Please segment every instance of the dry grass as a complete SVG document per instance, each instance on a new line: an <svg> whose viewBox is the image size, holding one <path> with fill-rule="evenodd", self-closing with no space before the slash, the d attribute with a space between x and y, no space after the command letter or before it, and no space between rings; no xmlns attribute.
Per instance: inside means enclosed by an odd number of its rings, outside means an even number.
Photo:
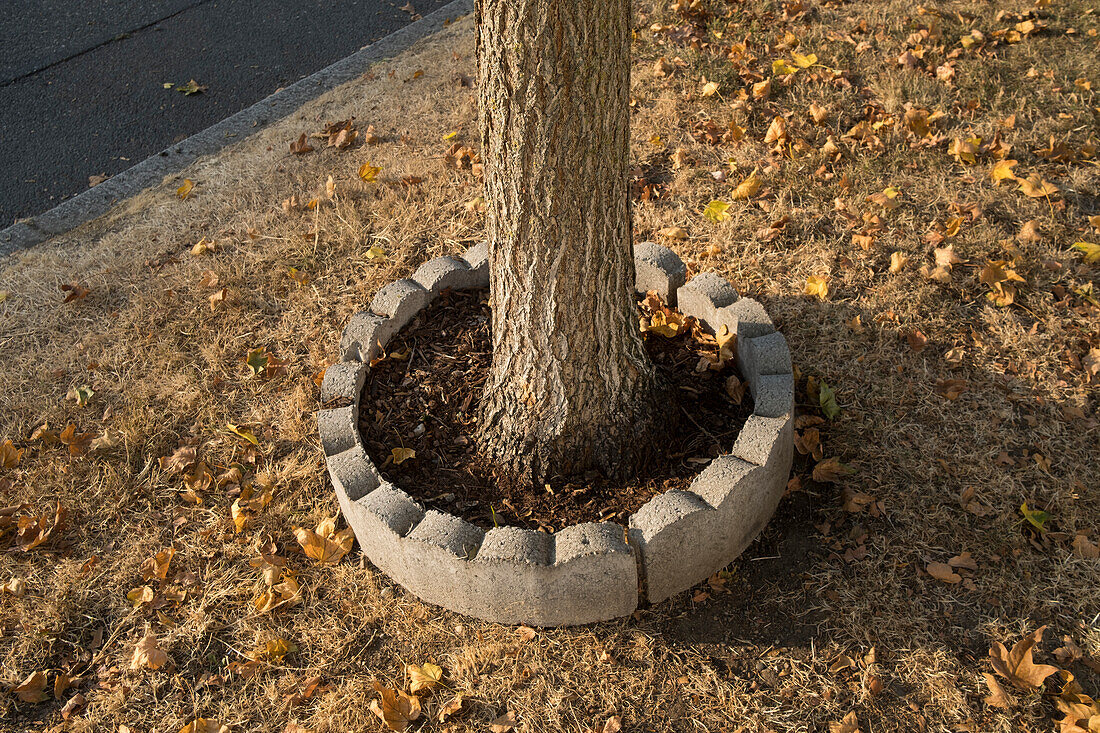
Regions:
<svg viewBox="0 0 1100 733"><path fill-rule="evenodd" d="M663 196L634 207L639 239L679 225L690 237L670 242L695 272L713 268L768 306L790 341L800 374L835 386L843 413L823 429L826 453L858 469L836 485L810 482L811 460L799 460L804 489L788 495L763 538L732 566L728 583L642 610L632 619L578 629L548 630L525 642L509 628L477 622L424 605L350 558L336 567L315 567L297 552L291 529L337 512L314 433L315 376L332 360L341 326L380 287L430 257L461 250L480 238L482 219L465 204L481 194L475 177L443 166L444 133L476 145L474 97L455 77L474 73L470 19L264 131L185 172L198 185L185 202L175 198L176 179L123 204L116 213L3 262L0 435L27 449L18 467L0 472L2 502L45 512L58 499L70 514L66 528L39 549L0 555L0 580L23 579L25 596L0 596L0 676L11 686L38 670L76 674L88 706L63 724L59 702L0 701L0 728L175 731L196 716L216 718L236 730L282 731L290 720L320 732L378 728L366 705L374 678L401 685L403 663L437 662L469 703L447 726L473 731L510 709L526 729L583 731L616 713L628 730L819 731L855 710L864 730L1051 730L1053 705L1038 694L1024 694L1010 711L984 705L987 648L1048 623L1044 661L1064 634L1100 656L1100 571L1070 549L1075 533L1100 531L1097 389L1080 360L1100 344L1100 311L1081 294L1099 278L1069 245L1100 237L1086 219L1100 213L1100 177L1094 157L1058 162L1036 156L1052 134L1076 151L1097 138L1097 94L1073 85L1081 77L1100 87L1095 15L1086 2L1058 0L1038 12L1048 29L1016 43L956 57L954 86L895 62L910 35L935 17L902 2L815 5L792 21L774 3L711 6L709 49L676 45L649 25L684 22L671 8L638 7L635 79L634 153L665 186ZM729 123L742 82L717 50L748 35L766 74L787 31L851 82L813 81L807 71L736 112L746 140L713 147L690 137L694 120ZM275 499L242 534L234 534L227 492L210 487L197 507L180 499L183 482L155 462L192 437L216 474L237 461L271 480ZM1000 133L1021 176L1035 171L1062 189L1054 199L1032 199L985 176L993 160L962 166L947 152L950 138ZM868 106L900 118L906 105L944 112L938 144L914 149L895 124L881 129L878 149L842 140L843 157L832 162L818 149L863 119ZM300 574L304 603L258 615L250 603L264 583L247 561L271 540ZM187 598L154 611L132 608L125 594L142 583L141 563L167 546L177 549L170 574L195 573ZM934 69L972 26L987 36L1017 21L996 18L995 6L937 5L943 39L925 41L927 69ZM288 141L350 115L377 128L381 144L290 156ZM981 209L950 241L965 262L944 285L918 274L934 257L924 235L953 215L952 203ZM1015 305L996 307L977 276L987 260L1013 259L1021 277ZM709 200L725 198L758 165L765 190L718 225L700 215ZM28 437L45 421L104 436L80 458ZM281 636L299 649L250 679L226 671L259 644ZM150 629L172 660L159 671L130 671L130 651ZM773 116L786 113L791 142L802 137L813 150L771 156L762 141ZM979 563L962 584L944 585L923 570L967 550ZM241 359L261 345L288 363L285 375L251 380ZM1025 501L1054 515L1044 538L1028 530L1017 508ZM881 230L867 252L851 242L866 215L881 215ZM200 280L210 269L229 292L228 304L212 309ZM314 674L325 686L300 707L283 700ZM882 510L846 511L843 490L875 496ZM252 426L261 444L255 452L223 428L227 422ZM316 211L284 213L279 203L291 196L324 199ZM62 305L58 285L75 280L92 291L84 300ZM810 274L830 278L826 301L801 295ZM891 185L902 190L892 213L866 199ZM965 379L969 389L953 401L935 391L943 379ZM1087 690L1100 695L1100 678L1079 663L1070 667ZM805 113L811 101L831 110L831 122L816 128ZM355 171L366 160L384 168L378 183L360 182ZM684 62L669 79L652 72L658 55ZM96 392L84 408L64 396L85 383ZM215 253L193 257L189 249L204 236L218 243ZM790 220L773 240L755 233L783 215ZM971 487L986 512L968 512L958 498ZM1035 219L1043 237L1016 241L1022 223ZM674 171L669 155L679 147L697 162ZM928 345L916 353L902 336L923 331ZM717 96L701 97L702 75L721 83ZM894 251L910 256L900 273L887 271ZM330 173L337 184L334 202L323 194ZM816 415L802 379L801 408ZM387 251L382 263L367 256L371 244ZM306 285L287 276L291 266L306 274ZM854 214L854 231L833 200ZM959 346L961 363L943 358Z"/></svg>

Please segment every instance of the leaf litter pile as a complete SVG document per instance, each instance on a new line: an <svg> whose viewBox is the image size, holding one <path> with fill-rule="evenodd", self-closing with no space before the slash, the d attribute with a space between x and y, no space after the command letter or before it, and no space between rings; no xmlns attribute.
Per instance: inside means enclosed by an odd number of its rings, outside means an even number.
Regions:
<svg viewBox="0 0 1100 733"><path fill-rule="evenodd" d="M732 339L705 334L696 321L666 307L654 292L639 304L644 343L663 385L666 444L655 446L654 456L638 476L625 484L608 480L596 472L555 478L537 487L496 474L492 465L478 457L476 438L478 406L491 361L491 315L485 291L444 293L392 340L387 353L372 362L361 400L360 429L369 454L384 477L429 507L453 514L483 528L510 525L553 532L576 522L625 521L653 495L672 489L685 489L704 466L720 453L728 452L753 407L751 397L735 370Z"/></svg>
<svg viewBox="0 0 1100 733"><path fill-rule="evenodd" d="M791 346L796 382L795 467L775 517L738 560L689 591L616 621L573 629L518 629L474 620L419 602L359 557L326 475L315 428L321 382L347 322L382 287L436 256L457 254L484 238L485 205L477 127L473 19L458 18L435 37L73 231L0 260L0 720L0 730L144 733L332 733L351 730L787 732L928 731L1093 733L1100 723L1100 320L1100 16L1090 0L914 4L891 0L779 0L769 3L643 0L633 6L631 142L634 237L671 246L693 274L712 270L764 304ZM399 467L424 462L414 436L382 445Z"/></svg>

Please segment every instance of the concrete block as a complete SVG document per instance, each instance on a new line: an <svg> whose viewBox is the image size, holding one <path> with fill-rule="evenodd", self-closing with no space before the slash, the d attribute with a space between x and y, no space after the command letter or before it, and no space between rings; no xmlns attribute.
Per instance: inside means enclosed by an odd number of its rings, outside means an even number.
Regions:
<svg viewBox="0 0 1100 733"><path fill-rule="evenodd" d="M344 362L357 362L368 363L379 356L400 328L395 320L366 311L360 311L352 317L342 333L340 344L340 359Z"/></svg>
<svg viewBox="0 0 1100 733"><path fill-rule="evenodd" d="M429 291L431 297L435 297L445 290L464 290L479 287L480 279L477 273L473 272L464 260L446 256L431 259L423 264L414 272L412 279Z"/></svg>
<svg viewBox="0 0 1100 733"><path fill-rule="evenodd" d="M774 332L775 328L763 305L751 298L740 298L735 302L722 308L722 313L718 315L719 320L734 318L737 325L737 333L738 339L745 339L754 338Z"/></svg>
<svg viewBox="0 0 1100 733"><path fill-rule="evenodd" d="M405 325L425 306L431 301L431 294L422 286L412 279L406 278L388 284L377 292L370 305L370 310L376 314L389 317L396 323L399 329Z"/></svg>
<svg viewBox="0 0 1100 733"><path fill-rule="evenodd" d="M356 501L379 487L382 480L374 465L365 452L362 446L356 446L343 452L327 457L326 461L330 478L338 492L342 492L352 501Z"/></svg>
<svg viewBox="0 0 1100 733"><path fill-rule="evenodd" d="M441 550L456 559L469 560L475 557L485 538L485 533L480 529L455 516L429 509L424 517L408 535L408 540L423 543L429 547Z"/></svg>
<svg viewBox="0 0 1100 733"><path fill-rule="evenodd" d="M730 453L734 457L759 466L767 465L777 444L788 443L793 447L792 418L789 414L779 417L764 417L757 415L750 416L735 441Z"/></svg>
<svg viewBox="0 0 1100 733"><path fill-rule="evenodd" d="M358 404L367 371L367 364L355 361L357 362L345 362L333 364L326 369L321 388L321 403L325 404L337 399L350 401L354 404Z"/></svg>
<svg viewBox="0 0 1100 733"><path fill-rule="evenodd" d="M356 503L375 517L392 532L402 537L406 536L425 516L424 510L406 493L384 480L378 488L359 499Z"/></svg>
<svg viewBox="0 0 1100 733"><path fill-rule="evenodd" d="M786 415L793 414L794 404L794 383L792 374L778 374L774 375L759 375L755 385L749 384L752 389L754 404L754 414L763 417L777 418Z"/></svg>
<svg viewBox="0 0 1100 733"><path fill-rule="evenodd" d="M728 306L737 301L739 297L735 289L723 278L712 272L704 272L697 275L677 290L677 304L680 311L686 315L693 316L711 331L715 331L714 325L717 321L716 316L717 309Z"/></svg>
<svg viewBox="0 0 1100 733"><path fill-rule="evenodd" d="M697 495L688 492L672 490L653 498L629 519L630 540L638 547L646 586L647 600L657 602L692 586L730 562L709 540L716 533L718 517L716 511Z"/></svg>
<svg viewBox="0 0 1100 733"><path fill-rule="evenodd" d="M768 335L738 340L737 357L739 368L755 398L760 376L792 373L792 363L786 340L780 332L774 332Z"/></svg>
<svg viewBox="0 0 1100 733"><path fill-rule="evenodd" d="M655 289L668 306L675 307L677 300L677 290L685 284L687 269L681 259L669 248L648 241L635 243L633 249L635 272L635 290L639 293L645 293Z"/></svg>
<svg viewBox="0 0 1100 733"><path fill-rule="evenodd" d="M492 529L487 533L477 558L478 562L486 562L500 560L521 564L547 566L550 564L552 543L550 535L542 532L506 526Z"/></svg>
<svg viewBox="0 0 1100 733"><path fill-rule="evenodd" d="M489 246L487 241L483 241L467 250L461 257L468 265L472 275L476 277L474 288L481 287L489 287L489 262L488 258L489 250Z"/></svg>
<svg viewBox="0 0 1100 733"><path fill-rule="evenodd" d="M362 445L357 424L357 409L355 405L345 407L320 410L317 415L318 430L323 449L326 456L331 456Z"/></svg>

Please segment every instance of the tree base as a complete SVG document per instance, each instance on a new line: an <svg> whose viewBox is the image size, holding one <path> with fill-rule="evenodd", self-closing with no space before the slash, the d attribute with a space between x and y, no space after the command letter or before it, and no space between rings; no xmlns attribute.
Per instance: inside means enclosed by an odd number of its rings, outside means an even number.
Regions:
<svg viewBox="0 0 1100 733"><path fill-rule="evenodd" d="M553 478L570 477L593 469L609 479L625 481L644 471L654 459L658 432L668 429L668 418L660 407L667 391L653 379L650 390L640 390L632 401L619 407L613 414L604 413L599 424L581 424L571 427L567 422L533 421L522 412L512 413L499 409L493 417L483 417L478 437L482 457L512 479L540 486Z"/></svg>

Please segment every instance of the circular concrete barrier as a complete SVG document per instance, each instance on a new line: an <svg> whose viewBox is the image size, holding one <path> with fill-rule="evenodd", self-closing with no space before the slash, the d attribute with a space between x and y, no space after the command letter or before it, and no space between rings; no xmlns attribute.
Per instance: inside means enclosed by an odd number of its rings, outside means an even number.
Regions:
<svg viewBox="0 0 1100 733"><path fill-rule="evenodd" d="M702 273L685 283L686 267L673 251L649 241L635 245L636 291L656 290L664 299L714 332L737 333L737 362L754 399L754 410L728 453L713 460L685 491L673 490L654 497L630 517L627 527L609 522L576 524L553 534L511 527L483 530L453 515L423 508L406 493L383 479L365 451L358 428L359 402L370 361L381 353L390 340L442 291L486 288L489 283L487 243L478 244L460 257L439 257L426 262L410 277L388 284L377 293L368 309L353 316L340 339L340 362L328 368L322 386L322 405L337 405L319 410L318 426L329 472L343 513L366 556L381 570L422 600L485 620L543 626L577 625L629 615L643 602L655 603L697 584L734 560L764 527L784 493L793 457L793 375L788 345L757 301L740 297L731 285L714 273Z"/></svg>

